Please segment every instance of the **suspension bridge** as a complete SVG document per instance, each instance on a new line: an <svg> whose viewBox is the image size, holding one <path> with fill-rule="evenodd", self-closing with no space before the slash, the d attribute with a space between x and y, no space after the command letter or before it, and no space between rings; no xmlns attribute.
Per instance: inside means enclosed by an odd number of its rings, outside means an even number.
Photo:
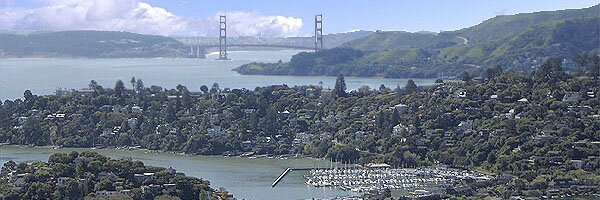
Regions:
<svg viewBox="0 0 600 200"><path fill-rule="evenodd" d="M208 49L212 49L219 48L219 56L218 60L227 60L229 59L227 51L229 47L256 48L279 48L290 49L311 50L318 51L324 49L323 44L323 18L322 14L318 14L320 15L315 15L314 24L314 46L285 45L283 44L229 44L227 41L227 15L220 15L219 30L219 45L201 45L191 46L191 55L196 55L196 57L201 57L201 52L204 52Z"/></svg>

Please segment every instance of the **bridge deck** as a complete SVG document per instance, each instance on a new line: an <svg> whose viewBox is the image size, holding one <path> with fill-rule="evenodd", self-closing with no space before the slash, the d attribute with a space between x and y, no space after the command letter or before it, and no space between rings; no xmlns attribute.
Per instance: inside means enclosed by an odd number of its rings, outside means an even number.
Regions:
<svg viewBox="0 0 600 200"><path fill-rule="evenodd" d="M296 49L311 50L315 50L315 47L298 46L290 45L278 45L258 44L227 44L226 47L261 47L280 48ZM199 45L200 48L216 48L220 47L220 45ZM319 49L321 48L316 48Z"/></svg>

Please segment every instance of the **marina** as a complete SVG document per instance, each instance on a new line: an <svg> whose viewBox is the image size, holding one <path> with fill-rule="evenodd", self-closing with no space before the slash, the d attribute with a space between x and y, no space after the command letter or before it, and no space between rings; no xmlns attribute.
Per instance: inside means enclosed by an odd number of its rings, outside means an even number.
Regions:
<svg viewBox="0 0 600 200"><path fill-rule="evenodd" d="M364 167L346 168L313 169L306 177L306 184L316 187L337 187L343 190L359 193L366 193L374 191L391 190L400 190L415 196L424 196L442 193L446 187L452 186L460 181L467 181L488 180L491 178L481 173L465 170L453 169L441 166L428 168L392 168L384 164L376 164Z"/></svg>

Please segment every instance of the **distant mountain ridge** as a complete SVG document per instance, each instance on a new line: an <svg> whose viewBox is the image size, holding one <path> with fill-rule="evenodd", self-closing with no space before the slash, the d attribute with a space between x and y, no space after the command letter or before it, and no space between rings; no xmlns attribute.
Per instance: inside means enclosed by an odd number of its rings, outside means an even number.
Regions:
<svg viewBox="0 0 600 200"><path fill-rule="evenodd" d="M600 4L589 8L529 13L506 16L498 16L471 27L455 31L442 32L437 34L427 34L396 31L379 31L369 36L346 43L340 47L361 50L364 54L359 57L354 57L346 62L340 62L333 65L328 65L320 61L329 59L328 56L338 56L339 52L351 52L349 51L337 51L333 53L322 52L317 55L298 54L296 59L292 59L291 63L271 64L265 64L255 63L242 66L234 70L244 74L271 74L275 72L280 75L336 75L340 73L353 76L408 77L427 77L454 76L465 71L476 74L484 73L485 68L499 65L504 68L520 71L529 71L537 67L545 60L552 57L570 58L576 54L587 53L597 53L600 49ZM290 67L300 65L294 62L301 62L307 69L301 69Z"/></svg>
<svg viewBox="0 0 600 200"><path fill-rule="evenodd" d="M87 58L135 58L158 57L184 57L188 56L189 48L182 43L172 38L160 36L138 34L125 32L103 31L59 31L55 32L37 32L30 34L0 34L0 57L64 57Z"/></svg>
<svg viewBox="0 0 600 200"><path fill-rule="evenodd" d="M86 58L142 58L165 57L195 57L190 54L190 45L218 45L218 37L168 37L152 35L145 35L125 32L107 31L53 31L49 30L29 31L18 31L0 30L0 57L63 57ZM314 38L310 37L265 38L245 37L232 37L228 39L229 44L260 44L283 45L314 47ZM362 38L371 35L373 31L355 31L355 32L331 34L325 35L325 48L331 48L339 46L349 41ZM253 48L255 50L273 50L274 48ZM237 48L229 48L234 51Z"/></svg>

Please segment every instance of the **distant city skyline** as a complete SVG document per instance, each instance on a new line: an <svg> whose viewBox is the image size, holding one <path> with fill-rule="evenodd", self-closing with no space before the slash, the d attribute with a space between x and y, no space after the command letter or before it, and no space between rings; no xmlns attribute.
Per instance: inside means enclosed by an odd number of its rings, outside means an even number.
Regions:
<svg viewBox="0 0 600 200"><path fill-rule="evenodd" d="M218 15L225 13L228 17L229 36L281 36L288 37L313 35L313 22L315 14L324 14L324 34L364 30L390 30L415 32L422 31L438 32L455 30L472 26L497 15L508 15L544 11L586 8L598 4L598 1L588 0L573 1L561 0L538 0L522 1L516 0L494 1L458 0L451 3L431 0L414 1L408 0L357 1L337 0L320 1L316 0L292 0L288 1L266 0L254 1L234 0L224 1L210 0L194 1L190 0L176 1L153 0L0 0L0 29L5 30L101 30L126 31L138 33L163 35L216 36L218 32Z"/></svg>

